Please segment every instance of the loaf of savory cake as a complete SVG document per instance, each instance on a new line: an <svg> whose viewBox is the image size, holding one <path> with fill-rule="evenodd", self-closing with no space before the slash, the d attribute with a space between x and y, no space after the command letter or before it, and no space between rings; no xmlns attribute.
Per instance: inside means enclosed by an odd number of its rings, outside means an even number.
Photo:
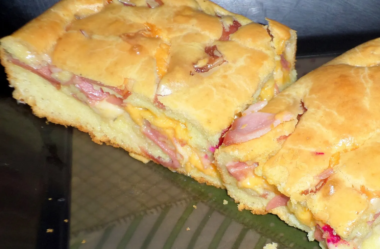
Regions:
<svg viewBox="0 0 380 249"><path fill-rule="evenodd" d="M231 13L208 0L63 0L11 35L1 39L1 61L5 68L11 87L15 88L13 95L18 101L29 104L37 116L46 118L51 122L74 127L89 133L95 142L109 144L127 150L131 156L144 162L152 160L173 170L218 187L223 187L219 175L213 162L215 151L218 147L222 136L236 117L252 103L268 100L295 80L296 74L294 69L296 42L296 35L294 31L276 21L268 20L268 26L255 23L242 16Z"/></svg>
<svg viewBox="0 0 380 249"><path fill-rule="evenodd" d="M268 102L262 101L251 106L233 123L216 155L217 164L229 194L239 203L239 209L248 209L255 213L264 214L269 212L276 214L288 224L307 231L310 240L318 240L323 248L346 249L369 249L380 248L380 167L380 38L358 46L308 74Z"/></svg>

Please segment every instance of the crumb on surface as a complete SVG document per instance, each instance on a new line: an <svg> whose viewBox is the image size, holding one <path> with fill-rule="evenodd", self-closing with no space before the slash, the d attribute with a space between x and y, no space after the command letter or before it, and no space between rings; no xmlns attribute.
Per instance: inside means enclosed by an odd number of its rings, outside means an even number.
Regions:
<svg viewBox="0 0 380 249"><path fill-rule="evenodd" d="M278 244L276 243L267 243L269 244L265 245L263 249L277 249Z"/></svg>
<svg viewBox="0 0 380 249"><path fill-rule="evenodd" d="M190 229L191 228L187 227L186 231L190 231Z"/></svg>
<svg viewBox="0 0 380 249"><path fill-rule="evenodd" d="M197 206L195 205L192 206L194 207L192 208L197 209Z"/></svg>
<svg viewBox="0 0 380 249"><path fill-rule="evenodd" d="M49 201L53 200L51 199L53 198L48 198Z"/></svg>
<svg viewBox="0 0 380 249"><path fill-rule="evenodd" d="M65 219L64 222L67 223L70 221L67 219Z"/></svg>
<svg viewBox="0 0 380 249"><path fill-rule="evenodd" d="M86 240L82 240L82 244L86 243Z"/></svg>
<svg viewBox="0 0 380 249"><path fill-rule="evenodd" d="M223 205L227 205L228 203L228 201L227 200L223 200Z"/></svg>
<svg viewBox="0 0 380 249"><path fill-rule="evenodd" d="M47 233L53 233L54 230L49 228L49 229L46 230Z"/></svg>

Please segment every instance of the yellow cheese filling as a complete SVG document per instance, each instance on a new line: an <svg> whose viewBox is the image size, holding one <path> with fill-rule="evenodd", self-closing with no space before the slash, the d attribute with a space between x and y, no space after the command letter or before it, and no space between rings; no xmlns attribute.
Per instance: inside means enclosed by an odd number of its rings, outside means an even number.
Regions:
<svg viewBox="0 0 380 249"><path fill-rule="evenodd" d="M275 193L278 192L274 186L269 184L266 180L258 176L252 172L251 174L244 179L238 182L238 187L241 188L251 189L261 195L265 193L264 190L270 191ZM315 226L315 222L313 218L312 214L309 209L297 203L292 203L290 200L287 205L289 211L295 215L299 222L311 228Z"/></svg>
<svg viewBox="0 0 380 249"><path fill-rule="evenodd" d="M125 109L133 120L137 124L142 128L144 124L144 120L146 120L154 126L160 129L160 132L166 135L173 143L177 148L177 152L181 154L182 158L181 163L185 168L187 172L190 172L194 167L206 174L210 176L216 177L217 175L215 166L211 165L206 169L203 165L202 160L198 157L200 157L194 148L192 148L189 144L191 137L185 124L167 117L162 114L154 114L149 110L144 108L136 107L130 104L128 104ZM180 143L186 144L183 147L177 144Z"/></svg>
<svg viewBox="0 0 380 249"><path fill-rule="evenodd" d="M245 179L238 182L238 187L243 188L252 189L259 193L259 194L263 194L264 192L264 186L268 185L264 179L253 174L249 176L245 178Z"/></svg>
<svg viewBox="0 0 380 249"><path fill-rule="evenodd" d="M290 82L290 74L291 70L289 70L283 69L281 62L281 58L277 59L276 60L275 73L274 75L276 84L281 90L283 86Z"/></svg>
<svg viewBox="0 0 380 249"><path fill-rule="evenodd" d="M260 93L259 97L259 101L268 100L272 99L274 97L275 89L275 82L273 78L270 78L263 87Z"/></svg>
<svg viewBox="0 0 380 249"><path fill-rule="evenodd" d="M194 165L198 170L200 170L201 171L207 175L214 177L218 177L218 176L216 172L216 167L214 164L210 164L208 168L206 170L203 165L198 155L193 151L191 151L191 156L190 156L188 161L185 164L186 169L189 173Z"/></svg>
<svg viewBox="0 0 380 249"><path fill-rule="evenodd" d="M281 59L277 60L276 59L275 65L274 78L270 78L265 84L261 90L259 97L259 101L265 100L269 100L273 98L276 92L283 89L286 84L290 83L290 79L291 80L290 76L291 70L289 70L283 69L281 62ZM278 89L276 90L275 88L277 84Z"/></svg>
<svg viewBox="0 0 380 249"><path fill-rule="evenodd" d="M269 184L265 179L261 177L256 175L254 172L250 172L247 177L237 183L238 187L241 188L251 189L260 194L261 195L265 194L266 190L267 191L275 192L275 187Z"/></svg>
<svg viewBox="0 0 380 249"><path fill-rule="evenodd" d="M300 222L301 223L311 228L315 226L315 222L313 218L312 214L309 209L297 203L293 203L290 201L288 201L287 206L290 212L293 213Z"/></svg>

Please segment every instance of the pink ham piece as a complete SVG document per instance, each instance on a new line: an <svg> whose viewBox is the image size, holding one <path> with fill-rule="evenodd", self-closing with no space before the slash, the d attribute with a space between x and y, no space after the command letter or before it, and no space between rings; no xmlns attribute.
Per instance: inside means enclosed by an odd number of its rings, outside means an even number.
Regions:
<svg viewBox="0 0 380 249"><path fill-rule="evenodd" d="M260 108L265 104L259 102L248 108L246 112L243 112L243 116L235 120L231 128L227 133L224 139L224 145L229 145L241 143L260 137L269 132L273 128L277 127L281 123L296 119L301 115L308 109L304 108L303 101L301 104L302 109L300 110L301 114L295 114L288 112L282 113L282 115L277 115L272 113L256 112L251 112Z"/></svg>
<svg viewBox="0 0 380 249"><path fill-rule="evenodd" d="M147 6L150 8L155 8L163 5L164 3L160 0L147 0Z"/></svg>
<svg viewBox="0 0 380 249"><path fill-rule="evenodd" d="M274 84L274 94L275 96L279 94L280 92L280 90L277 84Z"/></svg>
<svg viewBox="0 0 380 249"><path fill-rule="evenodd" d="M323 235L323 230L319 227L321 226L317 225L316 226L314 233L314 237L317 241L322 242L324 240Z"/></svg>
<svg viewBox="0 0 380 249"><path fill-rule="evenodd" d="M380 213L376 213L374 216L374 220L376 220L380 215Z"/></svg>
<svg viewBox="0 0 380 249"><path fill-rule="evenodd" d="M158 100L158 96L160 95L156 95L154 98L154 105L159 108L163 110L167 109L166 108L165 105Z"/></svg>
<svg viewBox="0 0 380 249"><path fill-rule="evenodd" d="M253 170L259 165L256 163L249 165L244 162L231 162L226 165L226 167L230 175L234 177L235 179L239 181L243 180L251 173L253 173Z"/></svg>
<svg viewBox="0 0 380 249"><path fill-rule="evenodd" d="M213 146L209 147L209 152L210 150L213 154L216 150L217 149L223 144L223 143L225 135L231 127L230 125L229 127L223 130L220 137L217 145L215 146Z"/></svg>
<svg viewBox="0 0 380 249"><path fill-rule="evenodd" d="M208 169L210 167L211 163L209 156L207 154L203 154L203 157L202 154L200 154L199 157L201 161L204 168L204 169Z"/></svg>
<svg viewBox="0 0 380 249"><path fill-rule="evenodd" d="M290 198L284 195L277 195L271 199L268 203L266 207L266 211L269 211L275 208L282 206L286 206Z"/></svg>
<svg viewBox="0 0 380 249"><path fill-rule="evenodd" d="M62 71L61 69L56 67L52 65L50 65L49 68L50 72L53 73L58 73Z"/></svg>
<svg viewBox="0 0 380 249"><path fill-rule="evenodd" d="M102 89L98 90L94 89L93 85L87 81L80 77L75 77L74 82L76 87L87 97L88 101L90 104L94 104L94 102L101 101L105 99L109 96L109 93L104 92Z"/></svg>
<svg viewBox="0 0 380 249"><path fill-rule="evenodd" d="M216 45L213 46L205 47L205 53L209 55L208 61L207 64L201 67L197 66L198 65L193 65L194 68L197 73L203 73L207 72L212 69L223 64L225 61L222 54L221 54Z"/></svg>
<svg viewBox="0 0 380 249"><path fill-rule="evenodd" d="M80 28L80 32L83 33L81 34L87 38L90 38L90 35L85 31L81 29Z"/></svg>
<svg viewBox="0 0 380 249"><path fill-rule="evenodd" d="M314 177L319 180L318 184L312 189L308 189L301 192L301 195L307 195L311 193L315 193L319 191L326 183L328 180L328 179L334 172L333 168L328 168L318 175Z"/></svg>
<svg viewBox="0 0 380 249"><path fill-rule="evenodd" d="M123 4L125 6L135 7L136 5L133 3L129 2L129 0L119 0L119 2Z"/></svg>
<svg viewBox="0 0 380 249"><path fill-rule="evenodd" d="M116 87L113 87L105 85L97 81L93 80L83 77L79 76L75 76L75 80L77 81L86 82L90 84L99 86L100 87L107 88L111 90L120 95L124 99L128 98L131 94L127 89L123 89L123 90Z"/></svg>
<svg viewBox="0 0 380 249"><path fill-rule="evenodd" d="M230 145L234 144L241 143L257 138L265 134L271 130L271 126L275 123L275 114L267 113L257 112L255 113L251 113L247 115L240 118L236 119L231 128L226 134L224 141L224 145Z"/></svg>
<svg viewBox="0 0 380 249"><path fill-rule="evenodd" d="M150 159L159 164L164 166L168 168L172 168L172 161L170 160L169 162L165 161L160 157L156 157L152 155L147 151L143 148L140 147L140 149L145 156Z"/></svg>
<svg viewBox="0 0 380 249"><path fill-rule="evenodd" d="M284 54L282 54L281 57L281 62L282 68L286 70L286 71L290 71L291 67L291 66L290 62L286 60Z"/></svg>
<svg viewBox="0 0 380 249"><path fill-rule="evenodd" d="M321 179L318 183L314 188L315 189L308 189L301 192L301 195L307 195L311 193L315 193L319 191L326 183L328 179L329 178L324 178L326 179Z"/></svg>
<svg viewBox="0 0 380 249"><path fill-rule="evenodd" d="M51 76L51 72L49 66L46 66L36 69L22 62L21 61L10 56L8 56L8 59L14 64L32 72L38 75L48 81L55 87L59 90L61 87L61 83L52 77Z"/></svg>
<svg viewBox="0 0 380 249"><path fill-rule="evenodd" d="M175 147L169 139L165 135L161 133L156 129L147 121L145 119L143 130L143 134L161 148L163 152L167 154L170 158L170 162L165 162L165 164L161 164L169 168L173 168L175 169L180 167L180 164L177 158L177 155Z"/></svg>
<svg viewBox="0 0 380 249"><path fill-rule="evenodd" d="M94 89L93 84L90 83L88 79L82 77L76 76L75 76L73 81L75 85L87 98L88 103L91 105L95 104L95 102L106 100L108 102L115 105L122 106L123 102L123 99L115 96L115 95L105 92L104 92L101 87L100 90L98 90Z"/></svg>
<svg viewBox="0 0 380 249"><path fill-rule="evenodd" d="M122 99L111 94L112 95L109 95L106 99L106 101L110 103L118 106L122 106L123 104L123 99Z"/></svg>
<svg viewBox="0 0 380 249"><path fill-rule="evenodd" d="M228 41L231 34L235 33L242 25L237 21L235 19L232 24L229 26L228 30L226 30L224 24L223 27L223 32L219 40L222 41Z"/></svg>
<svg viewBox="0 0 380 249"><path fill-rule="evenodd" d="M130 92L126 90L122 90L118 88L114 87L105 86L105 85L93 80L84 77L76 76L75 76L73 80L73 82L88 98L90 103L93 103L95 101L100 101L104 99L108 102L119 106L122 106L123 102L123 100L130 96ZM122 98L116 96L112 94L105 92L104 92L101 87L100 90L94 90L93 85L110 89L122 96ZM97 97L90 96L94 94L99 96ZM86 91L88 90L89 92Z"/></svg>
<svg viewBox="0 0 380 249"><path fill-rule="evenodd" d="M340 236L336 234L332 227L328 225L324 225L322 228L323 232L323 238L327 240L325 241L329 244L336 244L341 241L341 240Z"/></svg>
<svg viewBox="0 0 380 249"><path fill-rule="evenodd" d="M290 135L283 135L279 137L278 136L277 141L280 142L286 140Z"/></svg>
<svg viewBox="0 0 380 249"><path fill-rule="evenodd" d="M316 178L322 180L326 179L331 176L334 172L333 168L329 168L323 171L323 172L316 176Z"/></svg>
<svg viewBox="0 0 380 249"><path fill-rule="evenodd" d="M376 219L380 216L380 213L376 213L373 218L373 220L367 222L367 223L370 227Z"/></svg>
<svg viewBox="0 0 380 249"><path fill-rule="evenodd" d="M86 95L90 104L94 104L94 102L99 101L106 99L110 103L121 106L124 98L125 100L131 93L127 90L122 90L118 88L114 87L105 86L99 82L86 78L79 76L74 76L68 81L62 83L52 77L52 73L57 73L62 71L61 69L56 67L52 65L46 66L36 69L10 56L9 55L9 60L14 64L24 68L42 77L48 81L59 90L61 87L61 85L75 84L75 85L80 91ZM93 85L97 85L101 87L105 87L117 93L123 97L121 98L117 97L112 94L105 92L102 89L98 90L94 89Z"/></svg>
<svg viewBox="0 0 380 249"><path fill-rule="evenodd" d="M254 104L249 106L242 114L242 116L248 115L248 114L260 111L262 109L267 105L268 101L264 100L265 101L260 101Z"/></svg>

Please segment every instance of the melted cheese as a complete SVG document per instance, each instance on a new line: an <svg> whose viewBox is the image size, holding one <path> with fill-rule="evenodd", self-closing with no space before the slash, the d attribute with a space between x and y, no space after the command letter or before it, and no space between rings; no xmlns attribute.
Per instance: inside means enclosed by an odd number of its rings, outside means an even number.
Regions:
<svg viewBox="0 0 380 249"><path fill-rule="evenodd" d="M216 169L214 165L212 163L206 170L204 167L198 155L192 151L192 153L189 159L188 163L186 163L185 167L188 169L190 169L190 167L194 166L199 170L208 175L215 177L217 177Z"/></svg>
<svg viewBox="0 0 380 249"><path fill-rule="evenodd" d="M273 78L272 78L268 80L262 89L259 96L259 101L268 100L272 99L274 96L274 88L275 82Z"/></svg>
<svg viewBox="0 0 380 249"><path fill-rule="evenodd" d="M206 170L196 150L192 148L189 144L191 137L188 132L186 125L185 125L180 122L167 117L162 114L155 114L148 110L143 108L136 107L131 105L127 105L125 109L129 114L134 121L136 123L141 127L143 127L144 120L146 120L156 127L160 129L160 132L164 134L171 139L174 145L176 146L177 152L181 154L183 158L181 164L184 165L187 172L191 172L194 167L206 174L210 176L216 177L217 175L215 166L210 165ZM177 141L181 141L187 144L184 146L180 146Z"/></svg>
<svg viewBox="0 0 380 249"><path fill-rule="evenodd" d="M290 75L291 71L288 71L282 68L282 66L281 61L279 56L277 56L275 69L274 78L270 78L265 84L262 89L260 93L259 98L260 101L265 100L269 100L273 98L275 94L275 85L276 85L280 88L277 90L283 90L284 86L290 82Z"/></svg>
<svg viewBox="0 0 380 249"><path fill-rule="evenodd" d="M290 82L290 70L288 71L282 68L282 66L280 56L275 56L280 58L276 58L276 64L274 76L275 77L275 81L279 88L282 89L282 85L283 86L289 82Z"/></svg>
<svg viewBox="0 0 380 249"><path fill-rule="evenodd" d="M272 185L268 184L266 180L252 173L253 174L251 174L243 180L238 182L238 187L243 188L251 189L259 193L259 194L263 194L264 192L264 190L275 191L274 187Z"/></svg>
<svg viewBox="0 0 380 249"><path fill-rule="evenodd" d="M214 165L210 166L206 169L203 164L201 159L197 153L188 145L181 146L181 145L174 141L175 147L176 145L177 152L181 154L183 158L182 159L182 163L184 166L187 172L191 172L192 171L194 167L206 174L215 177L217 177L216 169Z"/></svg>
<svg viewBox="0 0 380 249"><path fill-rule="evenodd" d="M340 160L340 152L336 152L338 153L334 153L331 157L329 161L329 167L331 168L338 164Z"/></svg>
<svg viewBox="0 0 380 249"><path fill-rule="evenodd" d="M147 109L135 107L131 105L127 105L126 108L127 111L133 120L142 128L144 120L146 120L156 127L160 128L160 131L166 135L170 138L175 138L182 141L188 142L191 138L188 133L186 126L178 121L169 118L161 114L156 115Z"/></svg>
<svg viewBox="0 0 380 249"><path fill-rule="evenodd" d="M310 210L303 206L297 203L292 203L290 200L287 205L288 209L292 212L301 223L305 225L310 227L314 227L315 226L315 222L311 213Z"/></svg>
<svg viewBox="0 0 380 249"><path fill-rule="evenodd" d="M145 23L145 30L140 33L146 37L151 38L157 38L161 36L162 32L162 30L158 28L158 27L153 24L149 23Z"/></svg>
<svg viewBox="0 0 380 249"><path fill-rule="evenodd" d="M118 106L108 102L105 100L97 102L94 105L90 106L95 112L99 113L100 116L113 120L124 113L124 110Z"/></svg>
<svg viewBox="0 0 380 249"><path fill-rule="evenodd" d="M167 71L167 67L169 58L169 54L170 46L164 43L160 45L156 52L155 56L157 72L158 75L160 79L161 78L165 75Z"/></svg>
<svg viewBox="0 0 380 249"><path fill-rule="evenodd" d="M135 159L140 161L146 164L147 163L151 160L143 156L130 152L129 154L132 158L136 158Z"/></svg>
<svg viewBox="0 0 380 249"><path fill-rule="evenodd" d="M63 71L56 72L51 74L51 78L52 77L62 83L67 82L73 77L73 74L67 71L61 70Z"/></svg>

